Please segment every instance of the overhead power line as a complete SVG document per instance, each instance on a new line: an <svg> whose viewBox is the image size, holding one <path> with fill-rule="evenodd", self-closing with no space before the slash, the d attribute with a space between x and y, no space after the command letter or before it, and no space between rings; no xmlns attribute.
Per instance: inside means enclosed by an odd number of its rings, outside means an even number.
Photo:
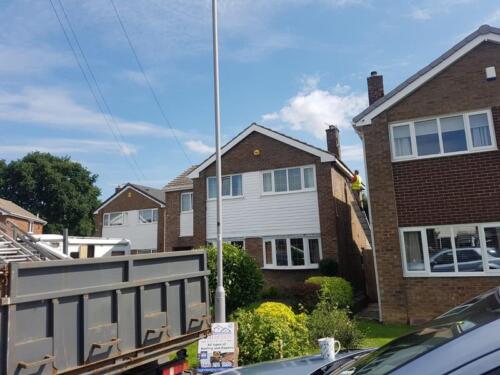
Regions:
<svg viewBox="0 0 500 375"><path fill-rule="evenodd" d="M109 0L113 8L114 12L122 30L130 48L137 64L152 95L161 115L167 126L171 129L173 137L189 163L192 164L192 162L178 138L175 131L167 117L165 112L153 87L145 71L134 46L128 33L127 30L114 1L115 0Z"/></svg>
<svg viewBox="0 0 500 375"><path fill-rule="evenodd" d="M95 77L81 46L68 18L61 0L59 0L59 3L76 43L85 62L88 70L95 84L97 90L108 112L109 117L112 119L117 128L117 132L113 128L112 124L109 121L94 89L73 45L62 20L54 4L53 0L49 0L49 1L67 42L71 50L79 68L96 103L97 107L110 131L122 154L136 176L140 180L145 177L144 174L133 157L125 153L125 149L117 134L118 131L121 137L121 135L119 127L105 99Z"/></svg>

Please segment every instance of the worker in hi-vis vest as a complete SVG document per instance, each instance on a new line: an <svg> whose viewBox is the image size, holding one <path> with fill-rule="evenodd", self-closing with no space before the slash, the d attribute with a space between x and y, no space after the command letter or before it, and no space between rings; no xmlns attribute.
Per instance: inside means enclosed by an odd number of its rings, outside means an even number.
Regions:
<svg viewBox="0 0 500 375"><path fill-rule="evenodd" d="M354 194L356 199L361 206L362 204L361 195L361 191L364 189L362 180L359 174L359 170L355 170L353 176L351 180L351 188Z"/></svg>

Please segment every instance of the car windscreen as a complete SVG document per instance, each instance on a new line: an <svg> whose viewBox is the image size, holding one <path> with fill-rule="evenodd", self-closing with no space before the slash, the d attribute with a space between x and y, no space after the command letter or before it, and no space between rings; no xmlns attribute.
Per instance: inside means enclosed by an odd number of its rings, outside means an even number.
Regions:
<svg viewBox="0 0 500 375"><path fill-rule="evenodd" d="M495 289L473 299L451 310L418 329L414 332L397 339L369 354L330 373L337 375L359 375L363 374L378 375L387 374L416 358L476 328L500 318L500 297L499 290Z"/></svg>

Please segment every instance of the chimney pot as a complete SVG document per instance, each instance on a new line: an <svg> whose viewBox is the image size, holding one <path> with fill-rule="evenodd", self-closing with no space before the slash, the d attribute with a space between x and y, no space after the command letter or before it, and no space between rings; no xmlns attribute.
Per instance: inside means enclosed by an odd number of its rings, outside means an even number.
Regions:
<svg viewBox="0 0 500 375"><path fill-rule="evenodd" d="M379 99L384 96L383 76L378 74L376 71L372 71L370 75L367 79L368 91L369 105L370 105Z"/></svg>
<svg viewBox="0 0 500 375"><path fill-rule="evenodd" d="M338 158L340 159L340 147L339 128L334 125L329 125L328 129L326 129L326 133L327 147L328 151L333 154Z"/></svg>

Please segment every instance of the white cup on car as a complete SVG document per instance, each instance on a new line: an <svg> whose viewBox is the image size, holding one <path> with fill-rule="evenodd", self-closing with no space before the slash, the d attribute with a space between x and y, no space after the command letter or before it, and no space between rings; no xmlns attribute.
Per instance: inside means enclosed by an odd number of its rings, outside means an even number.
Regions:
<svg viewBox="0 0 500 375"><path fill-rule="evenodd" d="M319 345L322 358L330 360L334 360L336 356L336 354L340 351L341 347L341 345L339 341L334 339L335 338L326 337L328 338L322 338L318 340Z"/></svg>

